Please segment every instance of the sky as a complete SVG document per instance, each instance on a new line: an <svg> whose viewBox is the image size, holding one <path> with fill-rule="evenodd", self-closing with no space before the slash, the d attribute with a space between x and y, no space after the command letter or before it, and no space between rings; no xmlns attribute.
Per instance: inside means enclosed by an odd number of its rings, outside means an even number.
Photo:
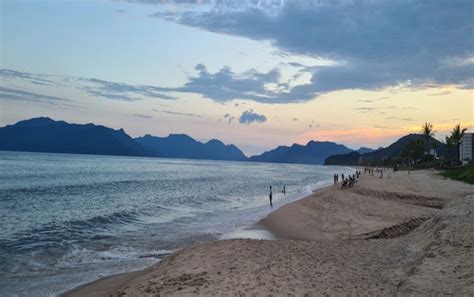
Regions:
<svg viewBox="0 0 474 297"><path fill-rule="evenodd" d="M437 139L442 139L458 123L474 132L474 1L426 0L286 0L96 0L0 0L0 126L12 124L20 120L42 116L74 123L92 123L123 129L134 138L146 134L165 136L171 133L184 133L204 142L214 138L237 145L247 155L257 154L280 145L305 144L310 140L335 141L353 148L386 146L406 134L419 132L423 123L432 122Z"/></svg>

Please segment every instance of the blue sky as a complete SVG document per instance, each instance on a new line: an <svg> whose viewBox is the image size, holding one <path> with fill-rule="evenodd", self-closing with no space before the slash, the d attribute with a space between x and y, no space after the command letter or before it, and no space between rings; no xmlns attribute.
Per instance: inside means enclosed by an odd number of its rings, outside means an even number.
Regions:
<svg viewBox="0 0 474 297"><path fill-rule="evenodd" d="M341 0L295 1L153 1L53 1L1 0L1 47L0 124L5 125L33 116L45 116L73 122L92 122L126 130L130 135L185 133L202 140L217 138L236 144L248 154L257 153L276 145L303 142L313 139L338 141L354 147L385 145L427 121L433 122L440 137L458 122L472 129L473 122L474 50L473 1Z"/></svg>

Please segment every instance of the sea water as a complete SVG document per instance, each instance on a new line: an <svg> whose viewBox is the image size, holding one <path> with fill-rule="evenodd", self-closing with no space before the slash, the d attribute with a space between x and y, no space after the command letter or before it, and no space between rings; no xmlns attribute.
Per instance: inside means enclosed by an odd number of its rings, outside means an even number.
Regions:
<svg viewBox="0 0 474 297"><path fill-rule="evenodd" d="M105 276L143 268L157 262L161 258L178 249L194 243L233 237L255 237L246 227L257 222L271 211L268 198L269 186L273 187L274 208L307 195L314 189L332 183L332 176L335 172L348 174L351 168L309 165L173 159L14 152L0 152L0 296L53 296L77 286ZM286 195L280 192L286 186Z"/></svg>

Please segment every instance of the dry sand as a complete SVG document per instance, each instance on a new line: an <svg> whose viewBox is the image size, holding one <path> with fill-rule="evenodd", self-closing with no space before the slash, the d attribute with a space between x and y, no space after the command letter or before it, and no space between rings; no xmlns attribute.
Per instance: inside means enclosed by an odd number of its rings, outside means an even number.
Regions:
<svg viewBox="0 0 474 297"><path fill-rule="evenodd" d="M316 296L327 295L412 295L432 296L441 295L474 296L474 186L440 178L435 173L428 171L417 171L410 174L403 172L392 173L383 179L362 174L361 180L355 187L342 190L338 185L317 191L312 195L278 209L262 220L262 224L278 236L280 240L262 240L236 239L212 242L188 247L168 257L159 263L142 271L104 279L81 287L66 294L66 296L201 296L243 295L247 296L276 295Z"/></svg>

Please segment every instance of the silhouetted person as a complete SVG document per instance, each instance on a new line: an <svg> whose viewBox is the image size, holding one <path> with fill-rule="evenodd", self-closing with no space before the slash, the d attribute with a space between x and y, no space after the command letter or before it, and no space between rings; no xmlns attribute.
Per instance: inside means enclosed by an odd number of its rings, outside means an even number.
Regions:
<svg viewBox="0 0 474 297"><path fill-rule="evenodd" d="M283 186L283 191L282 191L285 196L286 194L286 188L287 187Z"/></svg>
<svg viewBox="0 0 474 297"><path fill-rule="evenodd" d="M269 196L270 206L273 207L272 202L272 186L270 186L270 191Z"/></svg>
<svg viewBox="0 0 474 297"><path fill-rule="evenodd" d="M344 175L345 174L341 174L341 177L343 181L345 180Z"/></svg>

